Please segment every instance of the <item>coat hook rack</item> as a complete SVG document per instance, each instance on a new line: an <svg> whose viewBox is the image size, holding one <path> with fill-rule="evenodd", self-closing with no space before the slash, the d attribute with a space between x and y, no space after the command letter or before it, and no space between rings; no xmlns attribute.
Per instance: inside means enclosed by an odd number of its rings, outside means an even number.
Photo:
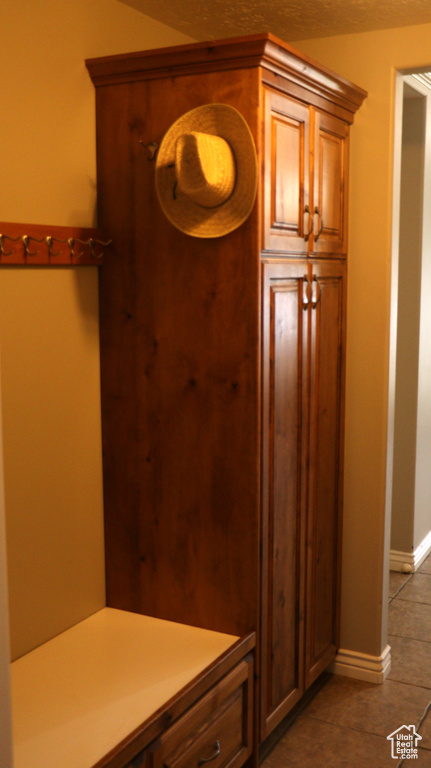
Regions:
<svg viewBox="0 0 431 768"><path fill-rule="evenodd" d="M111 245L112 240L103 238L101 230L92 229L59 227L49 227L51 234L45 234L47 228L40 225L24 225L0 223L0 266L29 265L60 265L100 265L103 257L103 249ZM36 248L33 244L38 244L42 247ZM15 244L13 247L8 245L9 242ZM17 232L20 228L25 234Z"/></svg>

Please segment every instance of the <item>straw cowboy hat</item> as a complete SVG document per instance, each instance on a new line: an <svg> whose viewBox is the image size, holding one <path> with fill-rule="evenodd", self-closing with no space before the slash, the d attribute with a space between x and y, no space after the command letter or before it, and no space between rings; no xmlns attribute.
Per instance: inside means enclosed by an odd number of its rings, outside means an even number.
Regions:
<svg viewBox="0 0 431 768"><path fill-rule="evenodd" d="M254 142L249 127L240 113L233 107L223 104L208 104L196 108L184 114L168 129L158 151L156 163L156 189L162 209L173 225L186 234L202 238L216 238L231 232L242 224L250 214L255 200L257 185L257 160Z"/></svg>

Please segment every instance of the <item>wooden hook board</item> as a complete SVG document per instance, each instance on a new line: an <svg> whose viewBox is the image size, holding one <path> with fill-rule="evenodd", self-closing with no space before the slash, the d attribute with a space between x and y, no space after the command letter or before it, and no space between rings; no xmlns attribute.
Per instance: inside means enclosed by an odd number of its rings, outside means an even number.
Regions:
<svg viewBox="0 0 431 768"><path fill-rule="evenodd" d="M100 229L92 228L38 225L0 222L0 266L101 266L103 259L103 252L111 242Z"/></svg>

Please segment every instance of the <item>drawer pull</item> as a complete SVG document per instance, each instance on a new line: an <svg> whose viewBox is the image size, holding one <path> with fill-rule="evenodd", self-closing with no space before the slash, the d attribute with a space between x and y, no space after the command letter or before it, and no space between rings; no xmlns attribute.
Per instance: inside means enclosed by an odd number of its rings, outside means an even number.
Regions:
<svg viewBox="0 0 431 768"><path fill-rule="evenodd" d="M214 760L220 755L221 749L221 745L220 740L217 740L216 744L215 742L215 747L214 752L210 757L206 758L200 758L198 762L198 766L200 766L206 763L210 762Z"/></svg>

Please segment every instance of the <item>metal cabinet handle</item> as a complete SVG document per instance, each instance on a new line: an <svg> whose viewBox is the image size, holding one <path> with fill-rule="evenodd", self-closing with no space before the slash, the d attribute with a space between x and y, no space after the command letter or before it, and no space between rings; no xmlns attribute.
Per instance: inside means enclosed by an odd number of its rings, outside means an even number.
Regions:
<svg viewBox="0 0 431 768"><path fill-rule="evenodd" d="M304 238L305 241L308 241L312 233L313 229L313 217L310 210L309 205L307 204L304 209L304 213L307 213L309 218L308 217L308 221L309 227L308 232L305 233Z"/></svg>
<svg viewBox="0 0 431 768"><path fill-rule="evenodd" d="M200 758L198 762L198 766L200 766L206 763L210 762L214 760L220 755L221 751L221 744L220 740L217 740L214 747L214 752L210 757L204 758L205 757Z"/></svg>
<svg viewBox="0 0 431 768"><path fill-rule="evenodd" d="M314 238L314 240L316 243L322 233L324 226L323 218L321 213L318 208L319 207L315 207L314 214L316 214L320 220L320 226L317 233Z"/></svg>
<svg viewBox="0 0 431 768"><path fill-rule="evenodd" d="M303 300L302 307L304 311L307 310L309 304L311 299L311 288L310 283L307 276L305 275L304 274L303 283Z"/></svg>
<svg viewBox="0 0 431 768"><path fill-rule="evenodd" d="M312 281L312 287L311 289L312 297L311 299L312 309L316 309L321 297L321 286L315 274ZM316 286L316 290L314 293L314 286Z"/></svg>

